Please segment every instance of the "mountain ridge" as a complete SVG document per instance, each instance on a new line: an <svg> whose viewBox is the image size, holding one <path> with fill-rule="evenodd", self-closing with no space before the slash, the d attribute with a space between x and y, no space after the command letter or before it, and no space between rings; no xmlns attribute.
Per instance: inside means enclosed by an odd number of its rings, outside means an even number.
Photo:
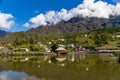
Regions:
<svg viewBox="0 0 120 80"><path fill-rule="evenodd" d="M120 16L112 16L109 18L103 18L89 17L91 18L87 17L83 18L84 17L76 17L72 18L68 21L63 21L63 20L58 23L55 25L40 26L37 28L28 30L27 32L35 31L43 34L53 33L60 34L65 34L71 32L81 31L92 30L96 30L102 28L106 28L119 27L120 25Z"/></svg>

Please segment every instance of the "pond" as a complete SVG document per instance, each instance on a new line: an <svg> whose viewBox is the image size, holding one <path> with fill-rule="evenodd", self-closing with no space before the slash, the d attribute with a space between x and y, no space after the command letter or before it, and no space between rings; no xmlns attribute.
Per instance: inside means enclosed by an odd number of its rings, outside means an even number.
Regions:
<svg viewBox="0 0 120 80"><path fill-rule="evenodd" d="M118 61L105 61L95 58L97 56L87 56L87 58L83 60L78 61L78 60L74 62L66 61L60 62L56 61L55 62L53 58L50 58L47 60L45 62L43 57L42 55L40 59L40 56L39 59L33 59L33 61L30 60L26 61L0 61L0 80L120 80L120 65L116 62ZM41 60L42 58L43 60Z"/></svg>

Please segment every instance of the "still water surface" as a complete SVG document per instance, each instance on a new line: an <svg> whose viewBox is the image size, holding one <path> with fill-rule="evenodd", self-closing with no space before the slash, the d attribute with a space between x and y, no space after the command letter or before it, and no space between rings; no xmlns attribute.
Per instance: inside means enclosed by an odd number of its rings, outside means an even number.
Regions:
<svg viewBox="0 0 120 80"><path fill-rule="evenodd" d="M68 61L62 62L57 62L55 61L51 62L48 60L44 61L45 59L41 57L38 59L32 59L32 61L21 61L23 62L17 61L18 62L10 61L0 61L0 80L120 80L120 66L117 62L117 61L112 62L108 62L94 59L97 57L95 56L93 57L89 57L84 60L73 62Z"/></svg>
<svg viewBox="0 0 120 80"><path fill-rule="evenodd" d="M21 72L7 71L3 71L1 72L0 73L0 80L39 80L39 79L33 76L30 76L25 73L26 72Z"/></svg>
<svg viewBox="0 0 120 80"><path fill-rule="evenodd" d="M11 62L7 63L0 63L0 80L120 80L120 66L116 65L117 66L102 64L102 66L98 64L99 65L89 66L91 65L87 66L85 64L81 63L83 65L75 64L70 64L66 66L60 66L56 64L42 63L38 63L24 62L20 63L22 62L17 63Z"/></svg>

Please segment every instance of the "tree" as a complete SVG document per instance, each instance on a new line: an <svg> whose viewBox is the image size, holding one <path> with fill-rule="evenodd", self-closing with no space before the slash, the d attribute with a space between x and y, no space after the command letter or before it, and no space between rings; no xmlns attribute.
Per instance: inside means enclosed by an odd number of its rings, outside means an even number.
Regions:
<svg viewBox="0 0 120 80"><path fill-rule="evenodd" d="M30 48L31 51L40 51L41 50L39 46L37 45L31 45Z"/></svg>
<svg viewBox="0 0 120 80"><path fill-rule="evenodd" d="M55 51L58 47L58 44L54 43L51 47L51 49L53 52L57 52Z"/></svg>
<svg viewBox="0 0 120 80"><path fill-rule="evenodd" d="M103 33L100 35L102 43L105 44L107 43L108 35L105 33Z"/></svg>
<svg viewBox="0 0 120 80"><path fill-rule="evenodd" d="M96 46L94 41L90 39L89 38L83 46L88 49L95 49L95 45Z"/></svg>
<svg viewBox="0 0 120 80"><path fill-rule="evenodd" d="M94 39L95 43L97 46L101 46L102 44L106 44L107 43L108 35L105 33L98 33L100 34L97 33L95 34L94 35Z"/></svg>

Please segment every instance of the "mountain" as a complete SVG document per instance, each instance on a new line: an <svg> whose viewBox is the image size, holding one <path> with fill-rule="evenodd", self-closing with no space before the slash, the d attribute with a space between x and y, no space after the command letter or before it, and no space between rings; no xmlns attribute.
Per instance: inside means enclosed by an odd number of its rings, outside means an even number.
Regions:
<svg viewBox="0 0 120 80"><path fill-rule="evenodd" d="M9 32L5 32L7 31L0 30L0 38L5 36L9 34L11 33Z"/></svg>
<svg viewBox="0 0 120 80"><path fill-rule="evenodd" d="M66 36L71 38L75 37L74 34L79 34L78 33L78 32L89 31L95 30L100 33L102 33L103 31L103 33L108 31L108 33L113 34L111 33L120 32L120 16L112 16L108 19L109 18L100 18L90 17L92 18L86 17L87 18L79 17L75 17L71 19L68 21L63 21L63 20L55 25L40 26L37 28L33 28L25 32L16 32L8 35L1 39L0 40L1 43L11 43L19 45L24 44L30 43L32 44L36 42L44 42L57 39L64 38ZM3 31L0 31L1 34L0 35L1 36L3 37L4 35L9 34ZM71 34L72 32L73 34Z"/></svg>
<svg viewBox="0 0 120 80"><path fill-rule="evenodd" d="M80 17L75 17L71 19L68 21L62 21L58 23L55 25L53 25L41 26L35 29L33 29L33 28L27 31L28 32L36 32L44 34L52 33L61 34L65 34L71 32L81 31L92 30L96 30L102 28L109 28L120 27L120 16L110 16L110 18L103 18L89 17L91 18L87 17L86 18Z"/></svg>

